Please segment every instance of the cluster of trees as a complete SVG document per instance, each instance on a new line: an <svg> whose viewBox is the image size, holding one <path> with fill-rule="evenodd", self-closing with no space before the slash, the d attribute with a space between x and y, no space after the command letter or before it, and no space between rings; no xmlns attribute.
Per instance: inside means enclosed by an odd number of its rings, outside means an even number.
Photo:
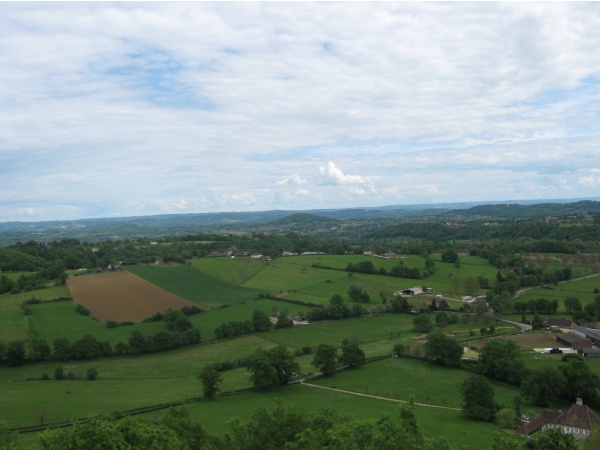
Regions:
<svg viewBox="0 0 600 450"><path fill-rule="evenodd" d="M178 348L183 346L194 345L199 343L201 339L201 334L197 329L193 327L181 332L177 331L161 331L157 332L152 335L144 335L139 331L135 330L131 334L127 344L120 342L115 345L115 354L120 355L130 354L137 355L156 352Z"/></svg>
<svg viewBox="0 0 600 450"><path fill-rule="evenodd" d="M445 242L459 240L476 239L482 241L500 240L508 242L513 253L521 252L538 253L575 253L582 249L584 245L581 241L590 242L596 242L600 233L600 224L596 223L546 223L541 219L528 219L511 221L505 220L496 223L493 227L489 227L489 220L481 221L462 221L459 226L446 223L433 221L416 223L412 222L383 226L373 233L374 239L381 239L403 237L438 242ZM476 247L483 253L490 244L482 244Z"/></svg>
<svg viewBox="0 0 600 450"><path fill-rule="evenodd" d="M338 294L334 294L329 301L329 305L320 305L309 310L306 314L306 319L310 322L316 322L326 320L340 320L351 317L359 317L365 314L365 308L360 304L354 304L351 309L345 304L343 298Z"/></svg>
<svg viewBox="0 0 600 450"><path fill-rule="evenodd" d="M254 310L251 320L240 321L236 320L226 322L217 327L214 332L218 339L229 338L254 332L268 331L272 326L271 320L267 314L259 310ZM282 327L284 322L288 322L289 318L286 313L285 318L282 318Z"/></svg>
<svg viewBox="0 0 600 450"><path fill-rule="evenodd" d="M271 387L281 387L287 385L292 379L295 373L300 371L300 367L293 355L283 344L269 350L258 349L248 358L246 366L247 370L250 374L250 378L255 388L261 390L267 389Z"/></svg>
<svg viewBox="0 0 600 450"><path fill-rule="evenodd" d="M435 262L428 256L425 261L425 270L424 275L419 268L414 268L404 267L402 260L399 260L398 264L388 271L384 267L380 267L377 271L371 261L363 261L355 264L351 263L348 264L345 270L351 273L355 273L376 274L380 275L416 279L420 279L429 276L435 272Z"/></svg>
<svg viewBox="0 0 600 450"><path fill-rule="evenodd" d="M530 300L521 302L521 301L514 302L513 306L513 310L517 313L529 313L533 314L537 313L546 314L556 314L559 305L557 299L549 300L542 298L537 299L530 299Z"/></svg>
<svg viewBox="0 0 600 450"><path fill-rule="evenodd" d="M28 361L34 361L56 360L60 361L77 360L87 360L106 356L130 354L135 355L166 350L199 343L201 338L200 332L191 326L182 331L160 331L145 337L140 331L133 331L127 344L120 342L113 347L109 341L101 341L91 335L86 335L72 343L68 338L58 338L53 341L53 350L45 339L35 335L25 340L13 340L6 343L0 340L0 363L4 363L8 366L19 366L24 364Z"/></svg>
<svg viewBox="0 0 600 450"><path fill-rule="evenodd" d="M311 363L314 367L318 368L325 376L330 376L334 374L339 364L351 368L359 366L366 362L366 357L364 351L355 343L345 339L342 344L341 350L341 354L338 355L338 351L336 346L328 344L321 344L316 348L314 357Z"/></svg>
<svg viewBox="0 0 600 450"><path fill-rule="evenodd" d="M112 356L114 352L110 342L97 340L94 336L87 335L73 342L66 338L60 338L53 341L53 351L50 347L46 339L34 335L25 340L14 340L10 341L6 344L0 340L0 362L12 367L23 365L28 361L32 362L50 360L90 359L104 356Z"/></svg>
<svg viewBox="0 0 600 450"><path fill-rule="evenodd" d="M348 291L348 295L351 301L361 303L370 303L371 301L369 294L365 291L362 290L362 288L355 286L350 286L349 290Z"/></svg>
<svg viewBox="0 0 600 450"><path fill-rule="evenodd" d="M577 398L583 399L586 404L599 405L598 389L600 388L600 377L591 371L587 363L577 355L565 355L561 364L558 368L554 366L530 370L525 374L521 388L522 394L532 403L539 406L549 406L559 398L573 403Z"/></svg>
<svg viewBox="0 0 600 450"><path fill-rule="evenodd" d="M555 398L574 403L577 398L582 398L587 404L600 405L600 397L597 392L600 387L600 377L593 372L585 361L578 355L565 355L560 367L546 367L539 369L528 369L522 360L519 348L514 341L508 340L495 339L485 343L480 350L476 370L480 374L490 378L520 387L522 395L529 399L533 403L540 406L549 406Z"/></svg>

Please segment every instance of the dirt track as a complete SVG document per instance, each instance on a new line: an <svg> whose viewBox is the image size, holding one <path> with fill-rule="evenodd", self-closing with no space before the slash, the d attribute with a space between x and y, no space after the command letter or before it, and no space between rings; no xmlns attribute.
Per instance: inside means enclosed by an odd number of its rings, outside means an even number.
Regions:
<svg viewBox="0 0 600 450"><path fill-rule="evenodd" d="M163 312L170 308L178 310L183 306L194 306L194 303L170 293L156 286L129 272L112 272L101 274L94 274L70 278L67 283L76 304L82 304L91 311L92 316L102 322L113 320L118 322L129 321L140 321L158 312Z"/></svg>

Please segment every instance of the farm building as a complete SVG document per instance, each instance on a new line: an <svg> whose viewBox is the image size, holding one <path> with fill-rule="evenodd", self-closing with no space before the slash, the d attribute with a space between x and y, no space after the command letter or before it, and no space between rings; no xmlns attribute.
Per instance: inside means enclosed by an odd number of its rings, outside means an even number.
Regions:
<svg viewBox="0 0 600 450"><path fill-rule="evenodd" d="M587 438L592 428L600 425L600 419L591 409L584 405L581 399L577 399L577 402L566 412L560 412L545 410L537 417L517 430L517 434L527 437L537 432L547 429L561 429L565 434L570 434L576 439L580 441Z"/></svg>
<svg viewBox="0 0 600 450"><path fill-rule="evenodd" d="M600 345L600 330L592 329L579 326L572 327L572 332L587 339L591 340L594 345Z"/></svg>
<svg viewBox="0 0 600 450"><path fill-rule="evenodd" d="M593 343L589 340L574 333L570 332L571 333L563 333L556 336L556 340L560 343L568 346L573 349L586 348L591 348Z"/></svg>
<svg viewBox="0 0 600 450"><path fill-rule="evenodd" d="M583 350L583 356L589 358L599 358L600 356L600 349L596 348L588 348Z"/></svg>
<svg viewBox="0 0 600 450"><path fill-rule="evenodd" d="M415 287L394 292L394 296L413 296L418 295L423 293L423 287L421 286L417 286Z"/></svg>
<svg viewBox="0 0 600 450"><path fill-rule="evenodd" d="M570 329L578 324L569 319L559 318L549 318L545 321L548 326L554 326L560 329L568 328L569 329Z"/></svg>

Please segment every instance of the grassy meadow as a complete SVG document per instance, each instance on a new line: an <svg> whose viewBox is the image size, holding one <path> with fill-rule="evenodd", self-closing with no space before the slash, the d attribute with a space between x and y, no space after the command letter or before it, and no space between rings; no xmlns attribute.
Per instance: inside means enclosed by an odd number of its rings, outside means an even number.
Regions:
<svg viewBox="0 0 600 450"><path fill-rule="evenodd" d="M480 257L461 256L461 268L441 262L436 254L436 274L421 280L355 273L351 276L343 270L348 265L371 259L376 268L384 267L389 271L399 260L386 260L360 255L312 255L281 258L268 262L247 258L203 258L190 260L190 265L128 266L127 270L168 291L210 309L188 318L202 334L202 344L161 353L80 361L31 363L15 368L0 366L0 418L13 427L37 424L43 414L45 423L187 399L201 395L202 385L196 377L205 364L243 359L260 347L267 349L280 344L294 350L326 343L340 346L344 339L358 343L368 357L389 356L394 345L421 346L426 339L412 330L414 314L376 314L338 321L330 321L247 335L219 341L214 340L214 329L226 321L251 319L253 310L299 313L307 311L308 307L283 301L287 300L326 304L334 294L340 294L351 307L347 292L351 286L357 286L368 292L374 305L392 297L394 291L420 285L431 287L446 297L456 284L453 279L482 276L494 282L497 269ZM410 359L387 358L355 369L338 372L334 377L317 379L314 384L398 400L406 400L413 394L417 402L448 408L461 408L460 384L471 373ZM21 294L0 296L0 340L25 339L34 331L49 342L61 337L76 340L87 334L112 343L127 342L132 331L152 334L165 329L163 322L143 322L111 329L91 318L78 314L72 301L30 304L31 316L24 316L20 303L33 297L45 300L71 296L67 286L56 286ZM283 389L226 396L211 402L202 401L186 404L192 418L198 420L207 431L220 434L226 431L226 421L236 415L247 420L258 407L272 408L276 400L295 404L313 411L330 408L362 418L398 417L399 403L304 385L294 385ZM447 438L452 445L467 444L473 449L489 448L498 426L465 420L457 410L416 406L417 417L425 431ZM565 296L578 296L584 305L592 301L594 288L600 286L600 277L560 284L547 289L538 288L525 291L520 300L543 297L559 299L561 313ZM223 371L222 392L251 387L246 368ZM434 329L466 339L472 329L477 336L484 322L461 323ZM523 347L523 356L529 368L558 363L558 356L535 354ZM497 402L511 407L518 389L493 382ZM76 374L77 380L40 380L44 372L51 376L59 365ZM317 371L311 364L313 354L296 358L304 374ZM406 267L425 267L421 256L406 256L401 259ZM91 367L98 368L98 380L85 381L85 371ZM408 300L415 305L432 303L432 294ZM522 413L534 416L540 409L524 403ZM508 324L494 323L498 333L512 329ZM281 299L258 299L259 294L270 294ZM589 364L600 375L600 363ZM452 297L459 299L464 293L459 289ZM464 304L459 301L449 301L454 308ZM164 410L147 415L163 415Z"/></svg>

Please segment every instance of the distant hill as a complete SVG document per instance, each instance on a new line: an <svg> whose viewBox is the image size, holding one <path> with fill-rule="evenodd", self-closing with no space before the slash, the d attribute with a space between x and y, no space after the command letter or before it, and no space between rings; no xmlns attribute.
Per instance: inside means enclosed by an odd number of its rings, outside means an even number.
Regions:
<svg viewBox="0 0 600 450"><path fill-rule="evenodd" d="M600 202L596 201L585 200L571 203L545 203L528 205L516 204L498 204L480 205L464 210L459 211L455 210L444 213L442 217L481 218L514 219L520 219L541 217L548 216L561 216L579 214L595 214L600 213Z"/></svg>
<svg viewBox="0 0 600 450"><path fill-rule="evenodd" d="M12 222L0 223L0 246L32 240L44 242L69 238L92 241L98 241L106 239L122 239L142 237L159 237L202 232L220 232L248 227L271 225L291 228L351 220L380 221L414 221L500 219L518 219L591 213L600 214L600 198L593 199L582 199L539 201L528 200L504 202L471 202L442 204L398 205L342 209L298 210L278 210L264 211L157 215L151 216L36 222Z"/></svg>
<svg viewBox="0 0 600 450"><path fill-rule="evenodd" d="M338 219L307 213L296 213L276 220L268 223L267 225L272 225L276 226L283 225L303 225L307 226L322 223L327 223L328 224L338 222L340 221Z"/></svg>

